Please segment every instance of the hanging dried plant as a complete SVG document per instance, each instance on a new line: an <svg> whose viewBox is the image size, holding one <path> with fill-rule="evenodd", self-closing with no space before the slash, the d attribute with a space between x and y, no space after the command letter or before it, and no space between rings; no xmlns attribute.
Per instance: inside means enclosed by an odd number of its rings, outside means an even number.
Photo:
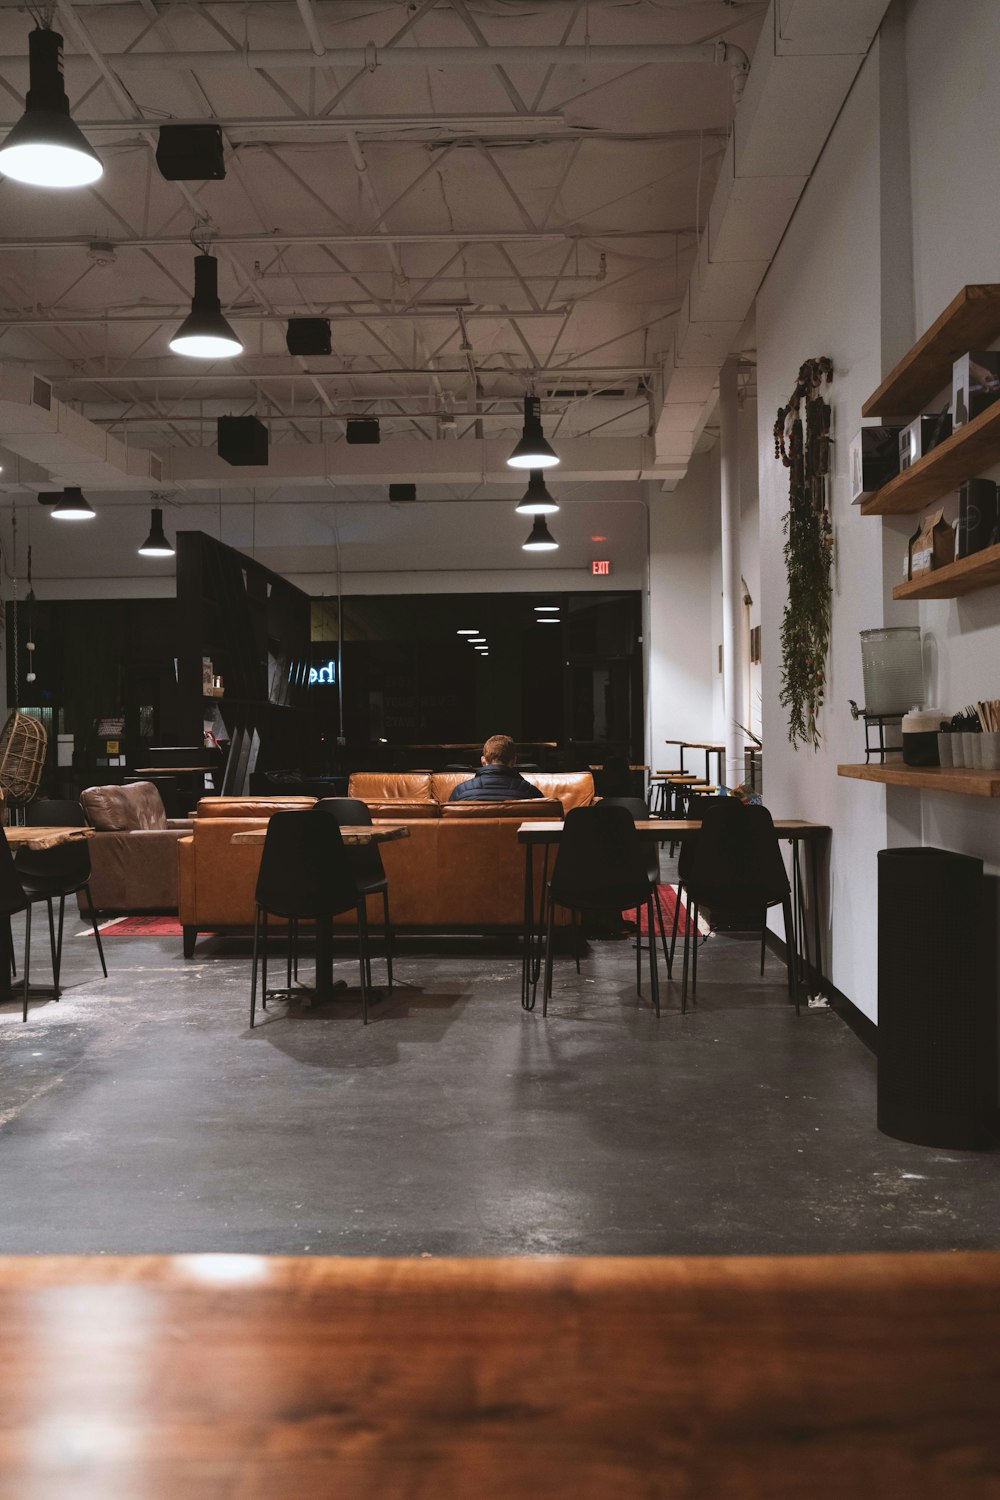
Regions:
<svg viewBox="0 0 1000 1500"><path fill-rule="evenodd" d="M788 405L779 408L774 426L775 455L789 470L789 507L785 522L786 541L784 548L788 582L788 595L781 628L782 674L781 703L788 709L788 738L797 749L798 741L818 749L820 738L818 719L824 699L826 664L830 641L832 593L831 576L833 537L828 498L831 410L822 393L834 373L831 359L823 357L804 362Z"/></svg>

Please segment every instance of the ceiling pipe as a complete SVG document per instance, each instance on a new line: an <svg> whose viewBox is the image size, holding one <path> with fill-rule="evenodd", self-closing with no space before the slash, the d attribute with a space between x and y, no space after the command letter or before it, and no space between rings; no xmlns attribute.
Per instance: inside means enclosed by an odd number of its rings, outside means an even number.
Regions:
<svg viewBox="0 0 1000 1500"><path fill-rule="evenodd" d="M318 232L314 233L250 232L211 232L211 245L284 246L403 244L494 244L543 243L560 244L619 239L635 240L657 237L683 237L696 233L693 225L673 229L613 230L574 231L570 230L534 231L471 231L355 233ZM0 251L78 249L118 250L178 246L190 249L193 243L191 233L178 232L154 236L97 239L93 236L73 236L6 238L0 239Z"/></svg>

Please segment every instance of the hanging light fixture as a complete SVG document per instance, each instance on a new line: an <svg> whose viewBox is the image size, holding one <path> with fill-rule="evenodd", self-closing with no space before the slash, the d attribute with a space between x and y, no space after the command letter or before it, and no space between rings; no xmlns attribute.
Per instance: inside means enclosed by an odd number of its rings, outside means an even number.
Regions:
<svg viewBox="0 0 1000 1500"><path fill-rule="evenodd" d="M467 636L471 637L479 634L478 628L460 628L456 633L460 636Z"/></svg>
<svg viewBox="0 0 1000 1500"><path fill-rule="evenodd" d="M216 258L206 253L195 256L195 284L190 313L169 342L172 352L195 358L210 359L229 357L242 353L244 346L222 313L217 284L218 263Z"/></svg>
<svg viewBox="0 0 1000 1500"><path fill-rule="evenodd" d="M164 533L162 522L162 508L151 508L151 526L149 535L144 543L138 549L139 555L150 557L166 557L175 555L175 550Z"/></svg>
<svg viewBox="0 0 1000 1500"><path fill-rule="evenodd" d="M544 436L541 423L541 404L539 398L528 394L524 398L524 420L522 436L507 462L508 466L521 469L538 470L557 465L561 461Z"/></svg>
<svg viewBox="0 0 1000 1500"><path fill-rule="evenodd" d="M549 531L543 516L539 515L535 519L530 535L522 545L522 550L535 551L546 551L558 549L558 544Z"/></svg>
<svg viewBox="0 0 1000 1500"><path fill-rule="evenodd" d="M51 508L52 516L59 519L72 520L88 520L96 517L96 512L79 487L66 487Z"/></svg>
<svg viewBox="0 0 1000 1500"><path fill-rule="evenodd" d="M0 150L0 172L16 181L40 187L71 188L91 184L102 176L103 166L99 157L71 118L63 80L62 53L63 37L49 28L37 27L29 35L29 85L23 114L9 132Z"/></svg>
<svg viewBox="0 0 1000 1500"><path fill-rule="evenodd" d="M516 513L524 515L545 515L557 513L560 507L552 498L547 490L542 470L535 469L530 472L528 489L516 508Z"/></svg>

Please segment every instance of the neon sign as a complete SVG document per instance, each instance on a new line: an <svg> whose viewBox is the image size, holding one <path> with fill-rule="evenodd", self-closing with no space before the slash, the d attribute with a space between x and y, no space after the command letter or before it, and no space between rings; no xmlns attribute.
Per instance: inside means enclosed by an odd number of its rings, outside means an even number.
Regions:
<svg viewBox="0 0 1000 1500"><path fill-rule="evenodd" d="M310 668L308 681L308 685L334 685L336 681L336 663L332 659L319 668L315 667Z"/></svg>

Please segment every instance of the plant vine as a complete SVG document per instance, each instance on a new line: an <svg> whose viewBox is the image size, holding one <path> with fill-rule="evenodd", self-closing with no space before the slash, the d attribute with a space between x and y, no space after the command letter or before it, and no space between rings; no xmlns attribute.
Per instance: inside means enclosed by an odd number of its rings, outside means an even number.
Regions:
<svg viewBox="0 0 1000 1500"><path fill-rule="evenodd" d="M823 394L833 375L832 361L826 356L804 362L789 402L778 410L774 428L775 455L789 470L789 506L784 525L786 536L784 551L788 582L788 594L781 627L782 675L781 702L788 710L788 740L818 748L820 741L818 721L824 697L831 627L833 534L828 499L831 409Z"/></svg>

